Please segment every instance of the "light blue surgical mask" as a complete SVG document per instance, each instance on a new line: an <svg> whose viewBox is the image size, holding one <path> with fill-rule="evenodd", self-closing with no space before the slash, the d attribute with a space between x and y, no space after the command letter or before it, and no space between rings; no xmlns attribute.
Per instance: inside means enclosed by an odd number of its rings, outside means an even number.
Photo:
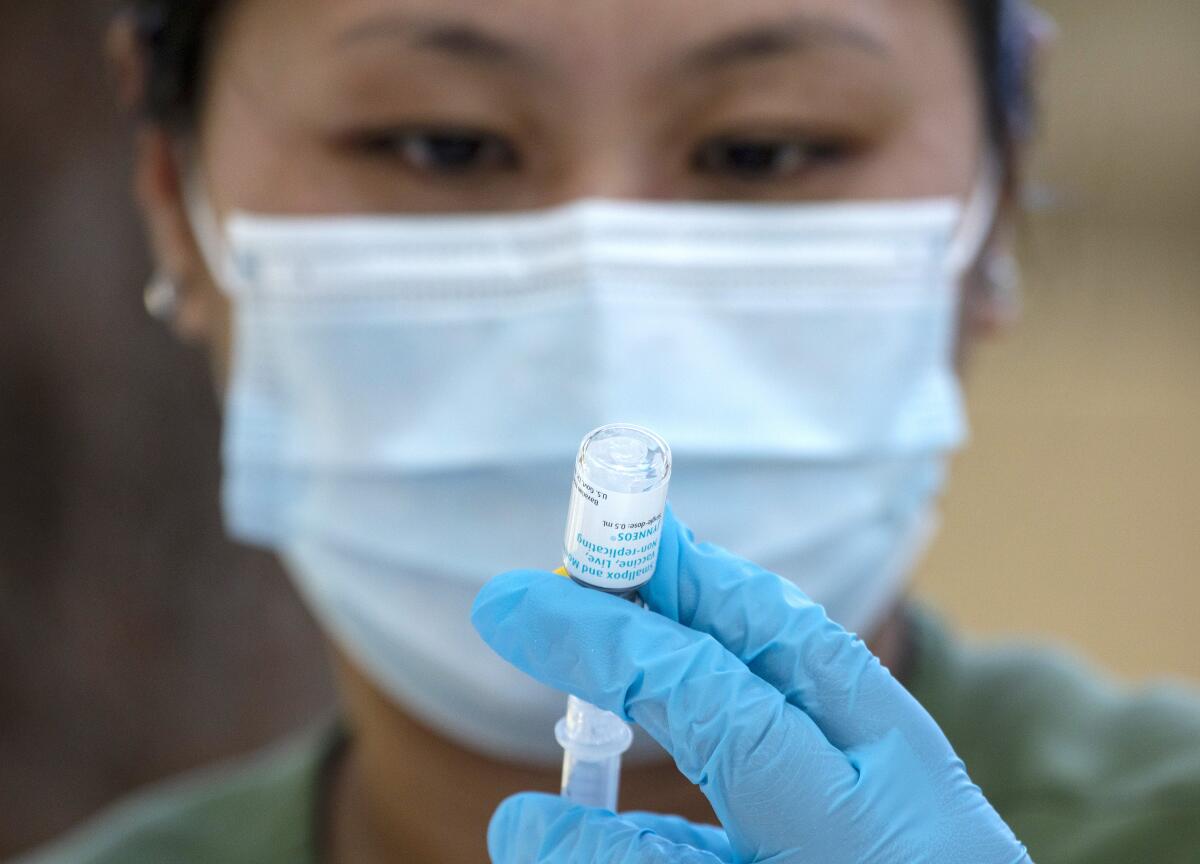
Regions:
<svg viewBox="0 0 1200 864"><path fill-rule="evenodd" d="M965 422L953 358L960 278L985 235L995 196L966 210L953 200L808 205L666 204L589 200L542 212L484 216L295 218L232 214L220 228L201 205L195 216L212 268L234 304L234 352L226 406L224 507L233 535L278 551L327 632L399 705L464 745L506 760L552 764L561 757L551 731L563 701L494 657L469 626L468 609L482 582L507 568L558 565L573 459L581 434L607 422L628 422L655 429L675 452L674 509L698 534L791 578L848 628L868 633L894 603L929 537L947 454L964 442Z"/></svg>

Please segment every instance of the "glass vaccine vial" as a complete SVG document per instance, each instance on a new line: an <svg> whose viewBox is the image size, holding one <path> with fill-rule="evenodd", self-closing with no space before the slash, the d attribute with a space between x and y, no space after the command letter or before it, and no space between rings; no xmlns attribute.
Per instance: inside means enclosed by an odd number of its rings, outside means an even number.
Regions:
<svg viewBox="0 0 1200 864"><path fill-rule="evenodd" d="M663 438L647 429L629 425L609 425L591 432L582 442L576 462L565 533L563 563L570 577L582 585L617 594L631 594L648 581L654 572L672 468L671 450Z"/></svg>

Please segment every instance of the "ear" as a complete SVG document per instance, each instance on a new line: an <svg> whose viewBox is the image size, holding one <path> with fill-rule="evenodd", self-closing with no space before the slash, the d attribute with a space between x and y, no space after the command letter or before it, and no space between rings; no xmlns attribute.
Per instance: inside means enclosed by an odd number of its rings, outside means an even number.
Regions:
<svg viewBox="0 0 1200 864"><path fill-rule="evenodd" d="M977 338L1005 331L1019 319L1021 311L1020 281L1021 277L1017 254L1018 230L1025 198L1028 168L1036 137L1027 128L1023 134L1010 141L1003 156L1004 186L993 232L972 272L968 275L964 288L961 343L966 347ZM1023 14L1022 25L1028 48L1025 72L1031 112L1040 104L1046 73L1058 39L1058 28L1052 18L1030 5Z"/></svg>
<svg viewBox="0 0 1200 864"><path fill-rule="evenodd" d="M206 343L217 349L224 338L227 311L198 247L188 215L184 191L184 148L182 140L161 123L143 116L148 73L146 60L133 14L126 13L117 17L109 27L106 48L119 102L128 112L138 115L134 141L133 191L143 219L157 270L179 289L172 327L184 341Z"/></svg>

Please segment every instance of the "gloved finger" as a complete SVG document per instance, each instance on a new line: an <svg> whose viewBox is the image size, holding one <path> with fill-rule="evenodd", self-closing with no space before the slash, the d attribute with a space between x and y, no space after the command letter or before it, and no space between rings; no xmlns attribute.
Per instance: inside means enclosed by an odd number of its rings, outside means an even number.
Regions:
<svg viewBox="0 0 1200 864"><path fill-rule="evenodd" d="M584 589L552 573L519 571L498 576L485 586L476 599L471 619L484 640L510 663L551 687L572 693L638 723L672 755L681 772L705 791L738 851L753 843L754 829L766 811L760 799L740 794L744 789L768 789L795 808L825 805L818 799L832 790L851 787L858 777L846 756L830 745L810 718L787 704L781 692L752 673L713 638L610 595Z"/></svg>
<svg viewBox="0 0 1200 864"><path fill-rule="evenodd" d="M621 818L644 829L649 830L673 843L685 845L713 854L722 861L733 861L733 852L726 832L717 826L697 824L677 816L637 811L621 813Z"/></svg>
<svg viewBox="0 0 1200 864"><path fill-rule="evenodd" d="M640 593L651 610L716 639L756 675L779 689L789 702L813 718L830 743L842 750L874 741L899 727L915 736L926 735L930 727L919 705L879 662L862 641L829 619L823 610L792 583L718 547L695 542L691 532L667 508L656 573Z"/></svg>
<svg viewBox="0 0 1200 864"><path fill-rule="evenodd" d="M558 796L524 793L505 800L493 816L488 829L488 851L493 864L626 864L659 864L666 861L681 864L726 864L731 859L724 859L707 850L683 843L675 842L646 825L602 810L580 807Z"/></svg>

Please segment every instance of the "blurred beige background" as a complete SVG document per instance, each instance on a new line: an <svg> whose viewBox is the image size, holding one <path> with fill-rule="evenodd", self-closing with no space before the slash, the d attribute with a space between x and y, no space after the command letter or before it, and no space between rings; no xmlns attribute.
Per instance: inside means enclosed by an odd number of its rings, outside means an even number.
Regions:
<svg viewBox="0 0 1200 864"><path fill-rule="evenodd" d="M1042 3L1061 25L1061 37L1046 73L1045 125L1032 176L1039 189L1025 232L1026 313L1019 327L980 353L968 385L975 431L972 447L959 459L946 507L944 530L919 583L919 591L971 634L1033 635L1070 644L1124 678L1175 674L1200 681L1200 6L1195 0L1052 0Z"/></svg>
<svg viewBox="0 0 1200 864"><path fill-rule="evenodd" d="M145 314L140 297L150 266L130 192L131 125L117 109L103 59L104 29L121 0L0 0L0 412L0 860L55 835L117 797L142 785L265 744L329 709L333 697L323 646L310 619L272 558L235 546L224 538L218 508L218 412L205 357L181 344Z"/></svg>

